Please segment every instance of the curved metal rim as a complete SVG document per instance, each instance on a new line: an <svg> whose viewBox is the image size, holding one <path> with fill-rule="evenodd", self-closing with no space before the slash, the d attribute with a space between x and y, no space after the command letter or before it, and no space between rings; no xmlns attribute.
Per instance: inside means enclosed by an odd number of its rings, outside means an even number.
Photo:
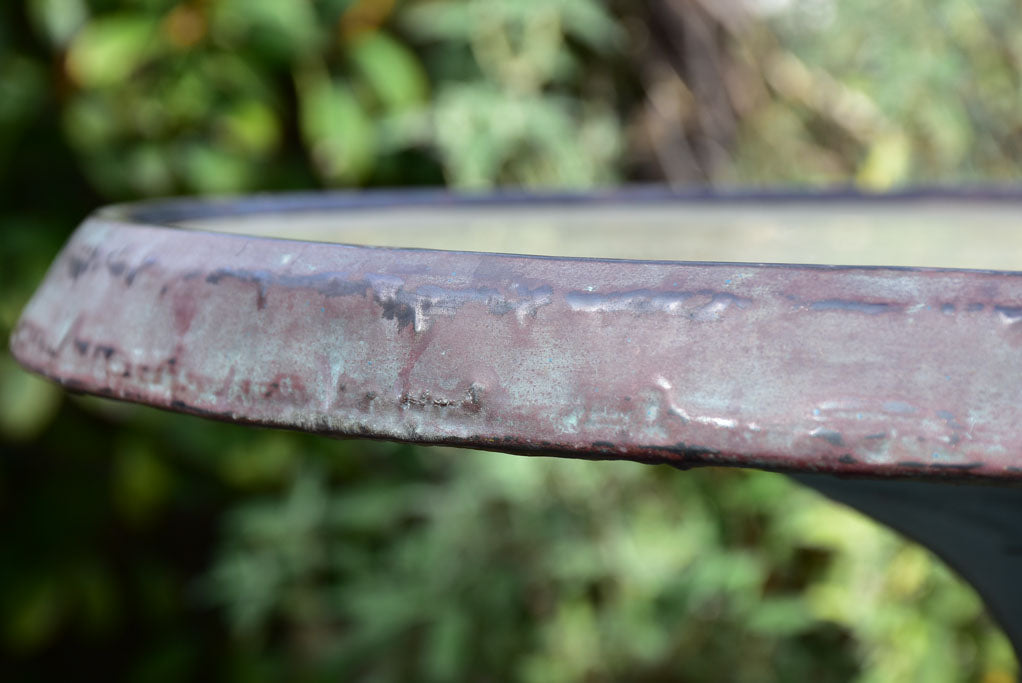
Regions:
<svg viewBox="0 0 1022 683"><path fill-rule="evenodd" d="M491 207L533 205L692 203L716 204L721 203L824 204L838 200L854 201L866 205L877 205L951 200L961 202L1022 204L1022 191L1012 187L987 187L967 188L921 187L882 193L865 193L852 188L815 191L725 190L709 188L678 190L655 186L576 192L552 192L504 191L474 194L456 193L434 189L416 189L353 191L323 191L259 194L231 197L207 198L185 197L136 201L106 206L95 212L97 218L166 226L185 220L234 216L257 213L338 210L346 211L401 207Z"/></svg>
<svg viewBox="0 0 1022 683"><path fill-rule="evenodd" d="M1022 289L1014 272L944 269L608 260L346 246L172 228L175 221L268 212L369 209L393 206L520 206L527 203L814 202L837 198L870 203L945 201L1020 202L1018 193L928 190L889 195L718 194L638 190L587 195L457 197L437 192L265 196L224 200L168 200L107 207L86 221L58 259L12 336L12 351L23 364L78 390L229 420L348 436L365 436L518 452L665 462L683 467L711 464L858 475L1016 480L1022 478L1019 443L1009 427L1022 421L1022 405L1008 379ZM336 396L339 372L359 387L370 408ZM907 382L895 381L900 369L922 363L922 375ZM979 409L992 388L1002 393L991 417ZM274 336L298 335L302 348L284 350ZM442 347L459 352L461 365L430 354ZM281 398L278 375L302 391ZM357 344L371 345L373 357L351 356ZM250 394L249 385L267 386L265 401ZM290 265L295 249L303 253L302 271ZM318 302L326 318L320 320L309 302ZM981 358L962 356L962 344Z"/></svg>
<svg viewBox="0 0 1022 683"><path fill-rule="evenodd" d="M712 189L672 190L657 186L574 193L534 193L515 191L481 194L459 194L433 189L271 193L240 196L194 198L184 197L136 201L105 206L93 213L89 220L108 221L137 226L182 229L179 223L196 220L224 219L262 214L284 214L326 211L349 212L399 208L516 208L544 206L707 205L764 203L768 205L825 205L830 202L841 201L867 206L909 205L951 201L980 204L1018 204L1022 210L1022 191L1010 188L954 188L924 187L888 193L865 193L852 189L815 192L745 191L724 191ZM374 245L316 241L264 235L251 236L240 232L221 233L211 229L187 228L191 232L203 232L227 235L243 239L257 239L314 244L344 244L361 248L400 251L422 251L582 261L666 264L753 266L771 268L886 270L913 272L967 272L1022 276L1022 270L928 266L866 265L748 261L722 261L559 256L523 253Z"/></svg>

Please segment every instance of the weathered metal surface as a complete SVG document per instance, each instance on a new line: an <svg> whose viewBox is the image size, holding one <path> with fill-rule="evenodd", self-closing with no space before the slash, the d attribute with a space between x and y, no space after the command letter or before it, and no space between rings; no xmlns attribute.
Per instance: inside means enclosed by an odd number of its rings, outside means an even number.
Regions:
<svg viewBox="0 0 1022 683"><path fill-rule="evenodd" d="M26 308L10 342L20 363L73 389L222 419L345 436L360 436L564 456L666 462L679 466L724 465L858 475L1022 480L1022 278L1018 273L912 269L613 261L359 247L201 232L144 223L175 212L171 205L98 214L81 225ZM231 206L211 205L209 213L231 215ZM202 215L203 205L188 203L186 215Z"/></svg>

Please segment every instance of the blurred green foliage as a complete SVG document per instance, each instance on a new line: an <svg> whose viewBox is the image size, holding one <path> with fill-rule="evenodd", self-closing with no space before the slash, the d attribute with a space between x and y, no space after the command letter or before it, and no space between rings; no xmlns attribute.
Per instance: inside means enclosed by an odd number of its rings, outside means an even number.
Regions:
<svg viewBox="0 0 1022 683"><path fill-rule="evenodd" d="M24 371L0 354L0 544L0 656L5 680L41 680L93 672L130 680L620 680L1009 681L1017 670L1011 651L973 594L925 551L774 474L708 470L685 473L625 463L573 462L326 439L225 425L64 394ZM883 189L910 182L1018 181L1021 13L1016 3L955 0L710 2L555 0L13 0L0 6L0 330L4 338L59 246L86 211L109 201L178 193L242 192L314 187L442 184L466 190L505 186L584 188L628 181L847 184Z"/></svg>

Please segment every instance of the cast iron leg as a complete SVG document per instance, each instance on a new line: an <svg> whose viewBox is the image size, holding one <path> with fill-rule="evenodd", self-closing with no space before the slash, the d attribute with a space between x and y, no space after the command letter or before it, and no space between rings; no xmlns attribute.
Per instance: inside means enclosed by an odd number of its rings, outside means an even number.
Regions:
<svg viewBox="0 0 1022 683"><path fill-rule="evenodd" d="M843 479L828 475L800 474L791 477L837 501L857 509L926 546L943 559L975 588L1012 643L1017 656L1022 662L1022 488L967 484L936 483L925 481Z"/></svg>

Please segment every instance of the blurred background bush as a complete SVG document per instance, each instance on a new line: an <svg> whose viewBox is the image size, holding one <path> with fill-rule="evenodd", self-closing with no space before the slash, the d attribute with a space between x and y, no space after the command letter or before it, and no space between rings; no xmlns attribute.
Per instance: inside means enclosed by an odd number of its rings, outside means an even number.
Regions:
<svg viewBox="0 0 1022 683"><path fill-rule="evenodd" d="M1011 681L1017 669L1012 653L974 595L925 551L774 474L713 470L686 473L625 463L574 462L324 439L226 425L64 394L17 368L5 349L0 359L0 669L5 680L67 679L91 672L133 681L224 680L805 681ZM709 185L893 188L907 183L1017 183L1022 139L1022 6L1008 0L643 0L8 0L0 7L0 336L6 339L24 303L75 224L96 205L146 196L328 187L443 185L464 190L506 187L581 189L630 182Z"/></svg>

